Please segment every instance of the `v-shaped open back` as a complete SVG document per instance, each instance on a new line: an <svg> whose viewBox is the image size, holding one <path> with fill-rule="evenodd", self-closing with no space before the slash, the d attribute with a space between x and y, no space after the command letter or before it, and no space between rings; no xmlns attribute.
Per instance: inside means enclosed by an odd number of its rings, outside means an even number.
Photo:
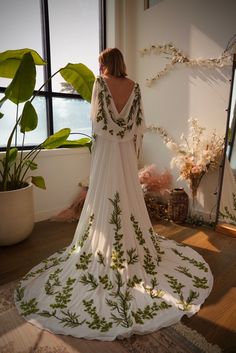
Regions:
<svg viewBox="0 0 236 353"><path fill-rule="evenodd" d="M118 105L114 98L114 95L112 93L108 83L106 79L102 78L105 84L105 86L110 96L112 101L112 105L114 106L115 110L115 111L119 116L127 106L130 101L134 91L135 85L135 83L134 83L132 88L126 98L127 99L124 99L125 102L120 109L118 109Z"/></svg>
<svg viewBox="0 0 236 353"><path fill-rule="evenodd" d="M98 76L94 85L93 94L91 114L91 118L93 123L93 133L109 140L133 140L135 136L136 144L136 151L139 147L139 143L142 135L145 129L145 124L144 122L141 104L141 98L140 89L138 83L134 83L131 91L122 109L118 113L118 111L109 88L104 78L100 76ZM96 97L96 101L93 101L94 97Z"/></svg>

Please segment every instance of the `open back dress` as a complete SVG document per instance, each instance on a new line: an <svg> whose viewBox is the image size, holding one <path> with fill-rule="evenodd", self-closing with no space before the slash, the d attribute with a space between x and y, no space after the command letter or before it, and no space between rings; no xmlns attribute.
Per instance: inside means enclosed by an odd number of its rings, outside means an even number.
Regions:
<svg viewBox="0 0 236 353"><path fill-rule="evenodd" d="M98 76L94 84L91 108L91 115L95 139L92 154L89 189L78 225L72 242L68 247L57 252L36 266L21 279L15 293L15 303L21 315L32 324L55 333L89 339L110 340L135 334L145 334L173 324L179 321L183 315L191 316L196 313L212 289L213 279L209 266L199 254L191 248L156 234L149 219L138 177L137 156L141 137L145 130L139 85L135 83L131 95L122 110L118 112L107 84L103 77Z"/></svg>

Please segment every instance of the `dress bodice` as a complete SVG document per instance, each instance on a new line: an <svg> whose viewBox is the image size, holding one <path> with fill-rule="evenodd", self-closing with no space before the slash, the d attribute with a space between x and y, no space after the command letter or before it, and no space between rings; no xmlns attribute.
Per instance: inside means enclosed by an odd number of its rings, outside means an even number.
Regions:
<svg viewBox="0 0 236 353"><path fill-rule="evenodd" d="M140 89L138 83L135 83L132 91L126 103L121 112L117 111L113 98L105 81L101 76L98 76L95 81L93 89L92 100L92 108L91 115L93 127L93 133L96 135L101 135L105 138L111 140L115 140L120 142L129 140L135 137L137 138L143 134L145 129L145 125L142 108Z"/></svg>

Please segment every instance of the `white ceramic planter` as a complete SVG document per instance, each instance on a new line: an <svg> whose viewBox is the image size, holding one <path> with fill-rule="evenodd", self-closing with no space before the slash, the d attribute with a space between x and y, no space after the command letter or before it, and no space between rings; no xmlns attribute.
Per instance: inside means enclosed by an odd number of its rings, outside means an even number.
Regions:
<svg viewBox="0 0 236 353"><path fill-rule="evenodd" d="M23 240L29 236L33 229L34 225L34 215L33 192L33 185L31 184L26 187L18 190L0 192L0 246L3 246L15 244Z"/></svg>

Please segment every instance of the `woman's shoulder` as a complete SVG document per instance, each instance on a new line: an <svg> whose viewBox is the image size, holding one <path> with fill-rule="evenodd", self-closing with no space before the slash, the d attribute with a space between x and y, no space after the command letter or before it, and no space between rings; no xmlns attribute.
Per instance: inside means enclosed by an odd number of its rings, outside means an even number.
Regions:
<svg viewBox="0 0 236 353"><path fill-rule="evenodd" d="M131 79L126 77L124 80L125 80L125 82L126 86L131 88L139 84L135 81Z"/></svg>
<svg viewBox="0 0 236 353"><path fill-rule="evenodd" d="M127 80L128 83L132 84L136 84L137 82L127 77L124 79Z"/></svg>
<svg viewBox="0 0 236 353"><path fill-rule="evenodd" d="M126 85L131 88L132 87L136 90L140 90L140 87L138 82L129 78L126 77L125 79L126 81Z"/></svg>
<svg viewBox="0 0 236 353"><path fill-rule="evenodd" d="M100 82L102 80L102 76L101 75L97 75L96 77L95 75L95 82Z"/></svg>
<svg viewBox="0 0 236 353"><path fill-rule="evenodd" d="M104 82L102 77L101 75L97 75L96 77L95 75L94 85L94 89L98 89L96 90L102 89L103 85L104 87Z"/></svg>

